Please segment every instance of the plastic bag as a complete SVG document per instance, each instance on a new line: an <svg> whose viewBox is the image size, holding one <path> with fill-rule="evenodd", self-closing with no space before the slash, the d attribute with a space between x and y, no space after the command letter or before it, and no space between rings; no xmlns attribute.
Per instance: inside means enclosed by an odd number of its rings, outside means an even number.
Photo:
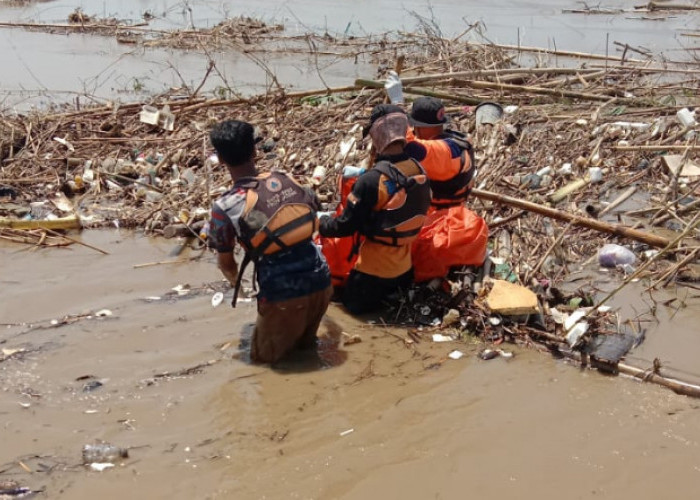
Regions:
<svg viewBox="0 0 700 500"><path fill-rule="evenodd" d="M486 257L488 234L488 228L483 218L463 206L458 206L429 213L422 229L412 247L412 253L415 281L419 282L446 276L451 267L469 265L478 266L482 265Z"/></svg>
<svg viewBox="0 0 700 500"><path fill-rule="evenodd" d="M634 253L626 247L615 244L606 244L599 250L598 255L599 263L602 267L613 268L618 266L633 265L636 261L636 257Z"/></svg>

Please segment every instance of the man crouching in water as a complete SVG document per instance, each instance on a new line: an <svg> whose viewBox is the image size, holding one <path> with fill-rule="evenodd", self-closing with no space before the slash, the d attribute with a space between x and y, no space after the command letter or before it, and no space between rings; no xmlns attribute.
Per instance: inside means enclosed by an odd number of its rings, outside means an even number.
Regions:
<svg viewBox="0 0 700 500"><path fill-rule="evenodd" d="M217 124L211 131L210 138L221 162L227 169L233 181L233 187L213 203L211 215L211 245L218 253L218 265L224 275L235 289L232 306L235 305L245 266L251 261L256 265L258 287L257 302L258 315L251 341L250 357L252 362L273 363L279 360L294 348L308 348L316 345L316 333L328 306L332 292L328 265L311 238L317 227L318 200L315 195L281 171L258 174L255 164L255 139L253 126L245 122L233 120ZM233 252L236 239L245 251L240 273Z"/></svg>
<svg viewBox="0 0 700 500"><path fill-rule="evenodd" d="M349 275L342 294L342 302L351 314L369 313L380 308L384 299L401 287L409 287L413 281L411 254L411 244L421 229L431 201L431 193L428 179L421 165L407 155L404 151L409 120L402 108L394 105L381 104L372 109L369 125L366 130L372 140L373 147L377 153L376 162L371 169L360 175L347 198L347 203L341 215L321 218L319 232L324 237L342 237L354 235L356 239L357 262Z"/></svg>

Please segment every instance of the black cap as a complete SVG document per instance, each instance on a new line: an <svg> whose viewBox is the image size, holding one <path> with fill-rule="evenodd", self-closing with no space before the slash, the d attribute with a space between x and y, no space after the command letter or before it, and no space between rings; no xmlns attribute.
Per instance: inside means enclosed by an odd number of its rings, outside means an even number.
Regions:
<svg viewBox="0 0 700 500"><path fill-rule="evenodd" d="M419 127L429 127L438 126L447 123L448 120L445 114L445 109L441 100L433 97L420 97L414 101L409 118L411 125Z"/></svg>
<svg viewBox="0 0 700 500"><path fill-rule="evenodd" d="M405 114L404 109L397 105L391 104L379 104L374 107L371 112L369 124L363 128L363 138L367 136L372 126L377 120L383 116L394 113L400 113Z"/></svg>

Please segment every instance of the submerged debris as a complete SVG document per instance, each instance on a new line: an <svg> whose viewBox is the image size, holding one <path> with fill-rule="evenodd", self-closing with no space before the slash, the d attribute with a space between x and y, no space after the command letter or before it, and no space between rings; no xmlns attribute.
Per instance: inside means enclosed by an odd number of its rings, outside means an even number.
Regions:
<svg viewBox="0 0 700 500"><path fill-rule="evenodd" d="M108 463L113 464L119 462L129 457L128 449L112 445L108 443L98 443L96 444L87 444L83 446L82 454L83 463L87 465L97 463L101 464Z"/></svg>

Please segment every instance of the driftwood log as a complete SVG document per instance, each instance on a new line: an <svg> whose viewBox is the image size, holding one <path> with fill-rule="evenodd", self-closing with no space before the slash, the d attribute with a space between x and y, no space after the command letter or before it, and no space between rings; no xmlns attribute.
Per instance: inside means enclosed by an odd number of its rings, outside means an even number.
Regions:
<svg viewBox="0 0 700 500"><path fill-rule="evenodd" d="M575 225L592 229L602 232L632 239L656 247L662 248L667 246L671 242L667 238L638 230L629 227L607 223L594 219L583 217L549 207L503 195L478 189L472 189L472 195L477 198L511 206L558 220L570 222Z"/></svg>

